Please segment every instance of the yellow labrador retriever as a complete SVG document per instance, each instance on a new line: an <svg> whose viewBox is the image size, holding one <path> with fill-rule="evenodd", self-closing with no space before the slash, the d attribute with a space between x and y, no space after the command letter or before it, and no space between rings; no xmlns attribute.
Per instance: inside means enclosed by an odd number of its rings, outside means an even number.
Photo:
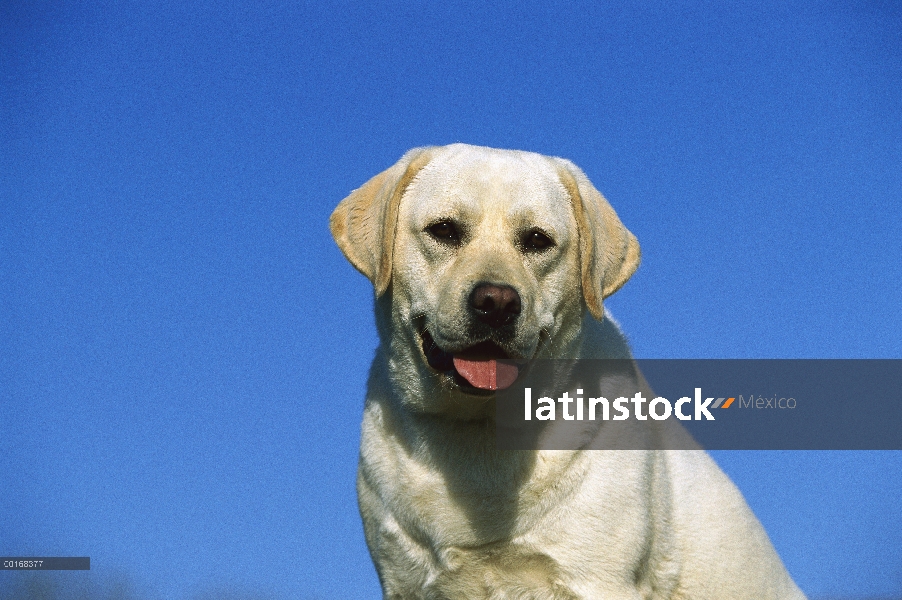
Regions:
<svg viewBox="0 0 902 600"><path fill-rule="evenodd" d="M603 299L622 287L640 261L639 244L581 170L568 161L531 153L458 145L414 149L341 202L331 217L331 232L347 259L373 282L380 345L372 364L364 413L357 488L367 541L387 599L736 599L803 598L741 494L704 452L659 450L507 451L497 450L491 425L494 391L510 385L517 376L517 366L499 359L568 358L629 358L629 348L619 328L604 311Z"/></svg>

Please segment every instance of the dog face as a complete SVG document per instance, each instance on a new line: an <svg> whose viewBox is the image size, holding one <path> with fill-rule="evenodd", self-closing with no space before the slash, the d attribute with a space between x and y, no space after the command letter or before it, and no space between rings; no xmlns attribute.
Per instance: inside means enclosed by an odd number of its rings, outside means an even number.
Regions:
<svg viewBox="0 0 902 600"><path fill-rule="evenodd" d="M408 187L400 204L393 257L393 305L399 325L412 325L427 364L451 385L471 394L488 393L513 381L497 381L499 359L531 359L543 350L547 356L553 339L561 346L577 329L582 316L577 226L567 193L551 164L535 155L474 152L461 148L440 154L424 167ZM517 364L501 366L510 374Z"/></svg>
<svg viewBox="0 0 902 600"><path fill-rule="evenodd" d="M381 335L388 350L394 383L418 409L473 417L485 408L485 403L468 401L508 386L517 378L518 364L533 358L575 356L584 312L588 309L596 318L603 318L602 299L620 287L636 269L640 256L637 242L578 168L566 161L529 153L458 145L412 150L398 163L357 190L341 203L331 218L332 232L348 259L375 283Z"/></svg>

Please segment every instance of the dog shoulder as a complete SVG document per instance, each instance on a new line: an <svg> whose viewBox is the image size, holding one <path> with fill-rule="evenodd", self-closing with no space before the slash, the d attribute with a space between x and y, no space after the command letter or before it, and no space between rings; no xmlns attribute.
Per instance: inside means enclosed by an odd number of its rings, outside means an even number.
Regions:
<svg viewBox="0 0 902 600"><path fill-rule="evenodd" d="M587 313L584 318L582 328L584 339L580 358L593 359L632 359L632 353L629 343L619 324L611 314L609 310L605 307L604 319L600 322Z"/></svg>
<svg viewBox="0 0 902 600"><path fill-rule="evenodd" d="M679 592L687 597L704 597L703 590L709 590L713 581L718 587L719 597L742 598L805 598L788 574L762 526L735 485L706 452L702 451L665 451L673 498L673 521L683 563Z"/></svg>

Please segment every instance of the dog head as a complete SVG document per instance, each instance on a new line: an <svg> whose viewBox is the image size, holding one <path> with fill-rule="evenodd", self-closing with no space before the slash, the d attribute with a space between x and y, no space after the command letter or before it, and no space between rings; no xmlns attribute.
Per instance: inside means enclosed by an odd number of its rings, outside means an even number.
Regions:
<svg viewBox="0 0 902 600"><path fill-rule="evenodd" d="M333 212L330 223L333 236L348 260L374 283L381 335L400 386L409 389L422 409L441 411L439 397L485 396L514 382L520 362L539 357L569 357L578 352L579 334L586 309L596 319L604 319L603 299L619 289L637 268L640 257L639 244L581 170L568 161L536 154L456 144L410 150L400 161L349 195Z"/></svg>

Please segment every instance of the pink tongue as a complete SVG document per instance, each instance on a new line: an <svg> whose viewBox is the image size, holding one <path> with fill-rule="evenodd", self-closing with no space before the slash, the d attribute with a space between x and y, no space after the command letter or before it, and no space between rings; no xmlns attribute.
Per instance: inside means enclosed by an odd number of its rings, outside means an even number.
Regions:
<svg viewBox="0 0 902 600"><path fill-rule="evenodd" d="M457 372L476 388L488 390L498 390L507 388L514 383L518 375L518 367L514 364L499 362L495 359L481 360L470 360L454 356L453 362Z"/></svg>

